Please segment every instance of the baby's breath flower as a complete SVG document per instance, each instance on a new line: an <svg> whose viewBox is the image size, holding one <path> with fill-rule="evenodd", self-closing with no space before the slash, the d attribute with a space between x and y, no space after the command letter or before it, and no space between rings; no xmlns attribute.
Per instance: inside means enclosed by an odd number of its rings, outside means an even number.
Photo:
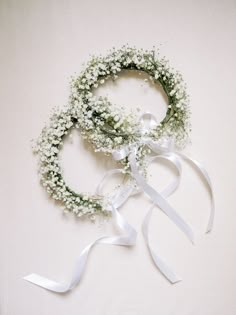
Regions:
<svg viewBox="0 0 236 315"><path fill-rule="evenodd" d="M117 50L112 49L107 56L93 56L79 76L71 78L71 92L69 106L65 106L62 110L55 109L48 125L42 131L40 136L34 145L34 150L39 156L40 179L47 192L55 199L64 203L65 211L74 213L79 217L84 215L93 216L98 213L107 213L102 199L97 197L75 192L67 186L64 180L58 157L59 152L62 147L64 138L74 128L79 128L82 137L93 145L95 152L102 152L107 155L111 154L114 149L139 142L142 135L137 114L131 111L127 111L121 106L116 106L109 101L107 97L98 97L93 94L93 89L104 83L109 78L116 79L122 69L143 71L147 73L152 81L161 84L168 98L168 105L166 117L162 120L160 124L145 134L156 141L172 137L178 146L183 147L187 141L190 127L189 121L188 98L181 74L172 70L166 58L157 58L154 51L146 51L142 49L136 49L128 46L124 46ZM150 151L141 144L137 152L137 161L141 170L145 173L145 157ZM129 171L130 167L128 160L124 158L121 162L125 171Z"/></svg>

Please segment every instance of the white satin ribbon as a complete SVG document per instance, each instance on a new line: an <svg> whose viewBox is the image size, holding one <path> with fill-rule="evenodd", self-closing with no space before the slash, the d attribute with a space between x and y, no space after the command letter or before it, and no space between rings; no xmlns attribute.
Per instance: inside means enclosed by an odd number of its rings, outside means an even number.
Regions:
<svg viewBox="0 0 236 315"><path fill-rule="evenodd" d="M70 282L68 283L55 282L55 281L48 279L37 274L31 274L23 278L25 280L51 291L59 293L65 293L71 290L79 283L85 269L88 257L93 247L98 244L116 245L125 246L133 246L136 242L136 238L137 234L134 228L121 216L117 210L117 205L121 206L124 201L121 200L127 200L131 192L131 188L126 186L122 187L122 191L111 199L109 201L108 206L108 210L112 211L112 216L114 221L116 225L120 230L122 234L117 236L103 236L91 243L83 249L77 261L75 266L75 270ZM100 190L100 187L97 189Z"/></svg>
<svg viewBox="0 0 236 315"><path fill-rule="evenodd" d="M149 240L149 225L153 208L156 204L186 236L194 243L195 235L192 227L184 220L168 202L166 198L176 190L179 185L182 171L180 158L192 164L197 171L201 174L208 187L211 199L211 210L206 232L209 232L212 228L214 217L214 201L211 182L208 174L203 166L197 161L192 159L185 155L174 150L174 144L172 140L160 143L153 142L147 135L151 128L155 128L156 122L155 117L149 113L144 113L140 119L140 123L142 127L140 130L142 136L139 142L122 148L113 152L113 157L116 161L128 157L131 169L131 174L135 181L124 184L116 192L109 196L108 204L108 208L112 213L113 219L115 223L121 231L121 235L115 236L102 236L84 248L79 257L76 264L74 273L69 283L64 283L56 282L36 274L31 274L23 278L34 284L54 292L65 293L73 289L79 282L85 269L88 257L93 247L98 244L129 246L133 246L136 242L137 234L135 230L118 212L118 208L122 206L132 194L143 191L151 198L153 205L148 212L143 221L142 228L145 241L150 254L156 266L171 283L176 283L182 279L174 272L170 268L163 258L152 249ZM166 160L173 165L177 172L176 178L161 192L159 192L149 185L144 177L140 172L137 164L136 155L138 147L142 144L147 145L156 155L149 158L148 165L154 160ZM124 169L115 169L107 172L97 188L97 194L102 195L102 187L106 179L115 174L124 173ZM135 183L139 185L139 190L135 187Z"/></svg>
<svg viewBox="0 0 236 315"><path fill-rule="evenodd" d="M144 219L142 226L142 229L145 241L150 254L156 266L169 281L174 284L182 280L180 276L179 276L174 272L173 272L171 268L161 256L157 254L157 247L154 252L151 246L149 240L149 225L152 213L153 207L148 211L148 212Z"/></svg>
<svg viewBox="0 0 236 315"><path fill-rule="evenodd" d="M194 243L196 237L193 229L175 210L168 202L166 198L176 190L179 184L182 170L181 167L181 158L194 166L195 170L201 174L204 181L207 185L211 200L211 209L206 231L206 233L211 231L213 225L215 208L214 210L214 200L212 186L209 175L203 166L197 161L179 152L175 151L173 139L167 140L161 143L159 142L154 142L153 140L146 136L146 134L151 128L155 127L156 121L154 115L147 113L142 115L140 119L141 124L143 125L144 115L146 119L146 127L140 130L143 137L142 136L139 142L121 148L121 149L113 151L113 158L116 160L120 160L128 157L131 169L131 174L138 185L141 191L145 192L151 199L154 205L157 205L186 236ZM175 167L178 173L177 177L165 190L160 193L148 184L144 176L140 173L136 159L136 155L139 145L147 145L156 155L149 159L149 163L155 159L167 159ZM145 241L151 256L155 264L164 275L171 283L176 283L182 279L174 273L167 264L150 246L148 233L150 220L152 213L153 205L145 217L142 228Z"/></svg>
<svg viewBox="0 0 236 315"><path fill-rule="evenodd" d="M155 207L155 203L153 205L148 212L145 217L143 221L142 228L143 234L147 247L155 265L162 273L171 283L176 283L182 280L175 272L173 272L171 268L161 256L160 254L157 254L157 249L156 245L155 252L152 248L150 244L149 237L149 225L153 209ZM178 187L180 182L181 172L181 165L178 160L174 160L170 159L171 158L167 156L163 156L159 155L161 156L155 156L150 159L149 162L152 162L155 158L155 160L164 159L170 162L176 169L178 174L176 178L161 192L161 195L167 197L173 193Z"/></svg>
<svg viewBox="0 0 236 315"><path fill-rule="evenodd" d="M211 201L211 209L206 231L206 233L211 231L213 225L215 209L214 202L213 190L210 178L206 170L202 164L186 155L175 150L175 145L172 138L158 142L153 141L147 134L153 128L158 124L154 115L148 112L140 116L140 123L142 127L140 130L142 136L139 141L133 144L125 146L117 150L113 150L113 158L118 161L128 157L131 169L131 174L136 181L142 191L144 191L159 208L180 228L194 244L195 234L193 229L190 224L183 220L164 198L168 196L168 191L163 191L161 194L148 184L145 179L139 171L136 159L136 154L140 145L147 145L156 155L149 160L149 164L153 160L159 158L164 158L170 161L178 171L178 176L177 181L179 181L181 174L181 163L180 159L184 160L191 164L200 175L207 186ZM176 183L172 183L172 185L176 185Z"/></svg>
<svg viewBox="0 0 236 315"><path fill-rule="evenodd" d="M137 165L136 160L135 153L134 151L129 155L129 159L132 175L135 179L140 188L151 198L152 202L156 205L170 218L173 223L177 225L177 226L189 239L191 241L194 243L195 238L195 234L192 227L185 221L182 218L168 202L164 196L156 190L149 185L139 171ZM178 160L174 161L176 157L172 156L166 156L167 159L167 157L171 160L174 165L176 165L177 161ZM162 154L163 158L166 155Z"/></svg>

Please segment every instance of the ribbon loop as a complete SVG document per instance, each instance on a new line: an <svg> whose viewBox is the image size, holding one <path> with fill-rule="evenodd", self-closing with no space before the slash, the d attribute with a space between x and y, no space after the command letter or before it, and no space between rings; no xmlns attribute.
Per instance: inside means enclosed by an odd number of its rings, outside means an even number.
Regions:
<svg viewBox="0 0 236 315"><path fill-rule="evenodd" d="M149 130L156 127L157 125L157 121L155 116L149 112L146 112L141 115L139 120L141 128L140 127L141 134L145 134L145 133L149 132Z"/></svg>

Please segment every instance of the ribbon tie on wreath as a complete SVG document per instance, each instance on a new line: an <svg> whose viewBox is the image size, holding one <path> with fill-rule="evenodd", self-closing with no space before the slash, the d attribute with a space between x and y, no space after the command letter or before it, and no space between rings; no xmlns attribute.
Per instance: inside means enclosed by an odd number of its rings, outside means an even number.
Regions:
<svg viewBox="0 0 236 315"><path fill-rule="evenodd" d="M187 237L193 244L196 238L194 230L189 223L184 220L168 202L166 198L174 192L178 188L180 181L182 171L181 160L187 161L189 163L199 172L207 186L211 200L211 209L207 225L206 232L210 232L213 226L215 207L211 181L209 176L202 164L186 155L175 150L174 143L172 139L167 140L161 143L154 142L153 140L145 135L148 131L156 125L156 118L150 113L144 113L139 120L143 126L146 118L146 127L140 130L143 135L139 141L139 142L122 148L113 152L113 158L116 160L121 160L127 157L129 161L131 170L131 174L138 186L140 190L148 195L152 201L153 205L148 212L144 219L142 228L145 241L151 256L155 264L164 275L171 283L176 283L182 279L174 273L164 260L153 251L149 242L149 224L154 206L158 206L170 219ZM171 183L160 193L148 184L144 176L140 173L136 157L137 151L140 145L147 145L155 155L149 158L148 164L150 164L153 160L162 159L166 160L174 166L178 174L175 180Z"/></svg>
<svg viewBox="0 0 236 315"><path fill-rule="evenodd" d="M123 147L118 150L113 151L113 158L118 161L128 157L130 167L130 171L133 181L123 185L116 192L109 196L108 201L108 210L112 212L113 220L120 230L121 234L117 236L102 236L83 249L77 261L75 271L70 282L66 284L53 281L35 274L28 275L24 279L44 288L55 292L64 293L74 288L79 282L84 271L89 253L95 245L100 244L131 246L135 245L137 233L133 227L122 217L118 210L128 199L131 195L137 192L136 185L139 187L139 192L144 192L151 200L153 204L149 210L143 221L142 229L146 245L153 260L156 266L171 283L175 283L182 280L180 278L157 252L157 250L154 251L150 245L149 238L149 223L151 218L153 207L158 206L170 219L187 237L193 244L195 240L195 233L191 225L182 218L170 204L167 199L179 186L182 171L181 160L186 161L191 164L202 177L207 186L211 200L211 209L206 230L207 233L212 229L214 217L214 201L211 181L207 172L203 166L197 161L175 150L174 143L171 139L164 142L154 142L150 137L146 136L149 130L153 128L156 124L156 119L151 113L146 113L141 116L140 121L142 127L140 140L136 143ZM146 179L141 173L137 161L137 151L140 145L147 145L155 155L148 158L147 163L148 164L155 160L166 160L176 169L177 173L176 177L163 191L159 192L147 183ZM108 171L97 188L97 193L101 194L102 187L106 179L110 176L117 173L124 173L124 169L116 169Z"/></svg>

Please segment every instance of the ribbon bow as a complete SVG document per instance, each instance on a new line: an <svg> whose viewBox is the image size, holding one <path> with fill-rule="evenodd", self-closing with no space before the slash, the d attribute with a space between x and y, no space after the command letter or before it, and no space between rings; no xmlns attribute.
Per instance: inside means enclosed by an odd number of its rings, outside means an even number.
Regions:
<svg viewBox="0 0 236 315"><path fill-rule="evenodd" d="M83 249L77 261L75 271L70 282L66 284L53 281L35 274L27 275L24 279L44 288L55 292L64 293L74 288L79 282L84 271L89 253L94 246L98 244L102 244L128 246L133 246L136 242L137 233L133 227L122 217L118 210L127 200L133 194L137 193L136 184L139 188L138 193L143 192L151 199L153 204L145 217L142 225L142 229L146 245L153 260L156 266L171 283L176 283L182 279L172 270L161 256L154 251L150 245L149 238L149 224L154 206L158 206L170 219L187 237L193 244L195 240L195 233L190 224L183 219L169 203L166 198L174 192L179 186L182 171L181 160L187 161L201 174L208 188L211 200L211 209L206 230L207 233L212 229L214 217L214 201L211 181L207 172L203 166L197 161L175 150L174 144L173 140L169 139L163 142L154 142L148 135L149 131L157 124L155 117L149 113L145 113L140 117L141 131L141 136L139 142L126 146L114 151L112 155L115 160L121 160L127 157L130 165L132 180L122 186L114 193L107 198L107 209L112 212L113 220L120 230L121 234L117 236L102 236ZM137 151L140 145L146 145L156 154L148 158L147 165L156 160L166 160L177 170L177 177L161 192L159 192L149 185L139 169L137 161ZM97 193L101 195L104 182L112 175L118 173L124 173L124 169L116 169L107 172L97 188Z"/></svg>

